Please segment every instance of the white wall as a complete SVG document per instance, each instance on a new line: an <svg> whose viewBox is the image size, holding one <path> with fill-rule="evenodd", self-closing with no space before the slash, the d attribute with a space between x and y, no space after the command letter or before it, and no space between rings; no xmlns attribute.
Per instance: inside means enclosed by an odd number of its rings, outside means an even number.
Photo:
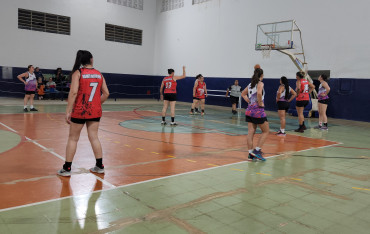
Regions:
<svg viewBox="0 0 370 234"><path fill-rule="evenodd" d="M160 12L161 0L157 0L157 16L155 56L155 74L164 74L167 68L172 67L179 73L183 64L187 66L189 76L201 73L206 76L223 77L251 77L254 64L260 63L265 72L265 77L276 78L285 75L289 77L295 77L296 68L287 56L275 51L271 53L271 58L267 60L263 59L261 53L254 50L256 31L256 24L295 19L303 34L303 39L309 70L331 70L331 77L340 78L370 78L370 48L367 44L370 39L370 32L368 24L370 23L370 1L366 0L281 0L277 1L269 0L215 0L192 6L192 0L185 0L185 7L167 12Z"/></svg>
<svg viewBox="0 0 370 234"><path fill-rule="evenodd" d="M26 67L30 64L44 68L54 68L61 67L68 70L72 69L77 50L84 49L91 51L94 57L95 67L103 72L152 75L154 68L154 45L156 13L156 2L152 0L144 0L144 11L109 3L105 0L16 0L0 0L0 28L1 32L0 41L1 48L0 55L0 66ZM18 8L38 11L71 17L71 36L47 33L18 29ZM105 23L135 28L143 30L143 42L141 46L105 41Z"/></svg>

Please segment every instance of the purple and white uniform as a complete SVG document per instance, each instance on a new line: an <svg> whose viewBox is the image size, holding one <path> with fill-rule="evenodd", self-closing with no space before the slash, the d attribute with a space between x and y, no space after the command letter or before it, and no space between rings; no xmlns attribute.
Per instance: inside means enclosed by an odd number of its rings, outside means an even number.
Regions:
<svg viewBox="0 0 370 234"><path fill-rule="evenodd" d="M288 99L285 98L285 86L284 89L282 93L281 92L280 97L278 101L281 101L286 102ZM288 93L292 92L291 91L291 87L289 85L289 92ZM278 94L278 91L277 92Z"/></svg>
<svg viewBox="0 0 370 234"><path fill-rule="evenodd" d="M324 100L329 99L328 95L323 96L320 94L324 94L322 93L326 94L326 89L321 85L323 84L320 84L318 92L318 99L320 100Z"/></svg>
<svg viewBox="0 0 370 234"><path fill-rule="evenodd" d="M36 81L36 77L34 73L28 73L28 79L27 77L26 82L28 82L25 86L25 91L36 91L37 84Z"/></svg>
<svg viewBox="0 0 370 234"><path fill-rule="evenodd" d="M256 84L254 88L251 88L251 84L250 84L247 86L248 90L248 98L250 99L250 103L247 108L245 113L247 117L248 116L255 118L265 118L266 116L266 114L263 107L261 107L258 105L257 96L257 85L259 84ZM264 91L263 89L262 96L262 103L264 100Z"/></svg>

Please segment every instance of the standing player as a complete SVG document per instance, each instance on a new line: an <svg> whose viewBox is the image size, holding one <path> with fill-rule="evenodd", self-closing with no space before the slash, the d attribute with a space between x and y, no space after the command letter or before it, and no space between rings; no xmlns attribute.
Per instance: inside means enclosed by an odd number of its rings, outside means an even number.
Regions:
<svg viewBox="0 0 370 234"><path fill-rule="evenodd" d="M17 76L17 78L25 84L25 88L24 107L24 112L28 112L27 105L29 99L30 101L30 111L38 111L33 105L34 98L37 87L37 83L36 76L34 72L34 68L33 65L29 65L28 68L28 72L23 73ZM23 79L24 77L25 79L25 80Z"/></svg>
<svg viewBox="0 0 370 234"><path fill-rule="evenodd" d="M289 86L288 80L284 75L280 80L280 85L278 90L276 99L278 108L278 113L280 120L280 130L275 134L279 136L284 136L286 135L285 131L286 121L285 117L290 105L290 103L296 96L297 95L295 91Z"/></svg>
<svg viewBox="0 0 370 234"><path fill-rule="evenodd" d="M166 126L166 122L165 120L166 114L168 107L168 105L170 105L171 111L171 121L170 125L172 126L176 126L178 124L174 121L175 117L175 108L177 93L177 80L183 79L186 77L185 66L183 66L183 75L181 76L174 76L175 71L173 70L175 69L168 69L168 72L169 76L165 77L162 82L160 89L161 100L164 100L164 103L162 111L162 120L161 124Z"/></svg>
<svg viewBox="0 0 370 234"><path fill-rule="evenodd" d="M266 114L264 110L264 83L262 82L263 78L263 70L259 68L255 69L255 70L250 83L243 91L241 95L248 104L246 111L246 122L248 122L248 136L247 141L249 152L248 158L253 159L259 159L263 161L267 160L262 156L261 146L262 147L269 133L269 124L267 121ZM258 139L257 145L253 150L253 140L257 127L258 125L262 131L261 137Z"/></svg>
<svg viewBox="0 0 370 234"><path fill-rule="evenodd" d="M327 117L326 113L327 107L329 103L329 99L328 94L330 92L330 88L327 82L328 79L326 75L324 74L322 74L319 78L320 84L318 94L318 100L319 120L319 124L316 128L315 126L316 129L328 130L327 121Z"/></svg>
<svg viewBox="0 0 370 234"><path fill-rule="evenodd" d="M228 97L230 91L230 99L232 106L232 113L235 114L237 113L237 106L239 102L239 98L241 94L241 86L238 85L238 80L235 80L233 85L228 88L226 93L226 97Z"/></svg>
<svg viewBox="0 0 370 234"><path fill-rule="evenodd" d="M191 108L190 114L194 114L194 108L200 104L201 108L201 115L204 116L205 104L205 99L207 95L206 83L204 82L204 78L200 73L198 76L197 74L197 79L194 85L193 90L193 102Z"/></svg>
<svg viewBox="0 0 370 234"><path fill-rule="evenodd" d="M298 97L297 95L296 102L296 108L298 116L299 122L299 128L294 131L297 132L303 133L306 128L305 124L304 123L304 117L303 112L305 107L309 104L309 100L310 100L309 94L314 90L315 86L309 82L308 81L305 77L305 73L303 72L297 72L296 75L296 80L297 78L296 85L296 90Z"/></svg>
<svg viewBox="0 0 370 234"><path fill-rule="evenodd" d="M99 71L93 68L93 59L92 55L89 51L79 50L76 56L76 60L71 73L72 81L68 98L68 104L66 110L66 122L70 125L69 136L66 149L66 160L62 169L58 171L58 175L63 176L71 176L71 166L76 150L81 131L86 122L88 137L92 147L96 160L96 165L89 171L96 173L104 174L104 166L102 160L102 148L98 136L98 131L100 119L102 115L102 109L101 105L107 100L109 93L104 77Z"/></svg>

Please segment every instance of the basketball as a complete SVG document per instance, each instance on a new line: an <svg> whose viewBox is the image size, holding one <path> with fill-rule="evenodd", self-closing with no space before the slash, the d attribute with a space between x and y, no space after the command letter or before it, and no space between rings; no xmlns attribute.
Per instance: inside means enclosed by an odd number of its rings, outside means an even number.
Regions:
<svg viewBox="0 0 370 234"><path fill-rule="evenodd" d="M260 68L259 69L261 68L259 64L257 64L254 66L254 69Z"/></svg>

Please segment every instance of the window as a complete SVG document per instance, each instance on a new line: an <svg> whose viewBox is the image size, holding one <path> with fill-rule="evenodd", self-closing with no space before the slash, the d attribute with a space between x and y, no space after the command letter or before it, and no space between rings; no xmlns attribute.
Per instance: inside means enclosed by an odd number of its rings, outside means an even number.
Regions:
<svg viewBox="0 0 370 234"><path fill-rule="evenodd" d="M105 24L105 40L110 41L118 42L122 43L138 45L142 45L142 30L120 26L109 24Z"/></svg>
<svg viewBox="0 0 370 234"><path fill-rule="evenodd" d="M70 17L63 16L34 11L22 9L18 9L18 28L23 29L37 31L60 34L70 35Z"/></svg>
<svg viewBox="0 0 370 234"><path fill-rule="evenodd" d="M107 0L107 2L120 5L133 8L140 10L143 10L143 0Z"/></svg>
<svg viewBox="0 0 370 234"><path fill-rule="evenodd" d="M212 0L193 0L193 5L196 4L204 3L205 2L210 1Z"/></svg>
<svg viewBox="0 0 370 234"><path fill-rule="evenodd" d="M162 9L161 11L163 12L172 10L184 7L184 0L162 0Z"/></svg>

